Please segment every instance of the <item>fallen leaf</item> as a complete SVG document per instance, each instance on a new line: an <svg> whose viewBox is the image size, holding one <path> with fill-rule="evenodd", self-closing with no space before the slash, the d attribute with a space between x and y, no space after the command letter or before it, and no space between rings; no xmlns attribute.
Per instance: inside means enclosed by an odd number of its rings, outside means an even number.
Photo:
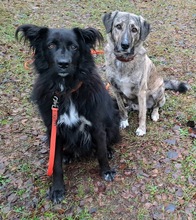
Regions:
<svg viewBox="0 0 196 220"><path fill-rule="evenodd" d="M174 139L167 139L163 141L170 145L176 145L176 140Z"/></svg>
<svg viewBox="0 0 196 220"><path fill-rule="evenodd" d="M120 182L120 181L124 181L124 177L122 175L116 174L115 177L115 181Z"/></svg>
<svg viewBox="0 0 196 220"><path fill-rule="evenodd" d="M126 169L125 171L124 169L124 175L127 176L132 176L134 172L132 172L134 171L130 169Z"/></svg>
<svg viewBox="0 0 196 220"><path fill-rule="evenodd" d="M175 151L171 150L167 152L167 156L169 159L176 160L178 157L178 153Z"/></svg>
<svg viewBox="0 0 196 220"><path fill-rule="evenodd" d="M174 204L170 204L164 209L168 212L170 212L170 213L175 211L176 210L176 206Z"/></svg>
<svg viewBox="0 0 196 220"><path fill-rule="evenodd" d="M124 170L127 166L127 164L125 163L120 163L119 168L119 169Z"/></svg>
<svg viewBox="0 0 196 220"><path fill-rule="evenodd" d="M144 204L145 208L148 209L152 206L152 205L153 204L148 202Z"/></svg>
<svg viewBox="0 0 196 220"><path fill-rule="evenodd" d="M13 194L9 195L7 199L10 204L12 202L13 203L18 199L16 194L15 193L11 193Z"/></svg>
<svg viewBox="0 0 196 220"><path fill-rule="evenodd" d="M98 182L100 181L96 182L95 187L95 192L100 193L102 193L106 191L106 186L104 182Z"/></svg>
<svg viewBox="0 0 196 220"><path fill-rule="evenodd" d="M166 194L162 194L162 201L166 201L168 198L168 197Z"/></svg>
<svg viewBox="0 0 196 220"><path fill-rule="evenodd" d="M89 213L92 214L96 212L97 212L97 208L93 207L89 209Z"/></svg>
<svg viewBox="0 0 196 220"><path fill-rule="evenodd" d="M183 192L182 188L178 188L175 194L176 194L177 197L183 197L184 192Z"/></svg>
<svg viewBox="0 0 196 220"><path fill-rule="evenodd" d="M150 172L152 172L151 176L154 177L156 177L157 176L159 172L158 169L154 169Z"/></svg>
<svg viewBox="0 0 196 220"><path fill-rule="evenodd" d="M41 155L42 154L48 153L48 149L44 148L43 147L40 151Z"/></svg>
<svg viewBox="0 0 196 220"><path fill-rule="evenodd" d="M175 168L179 169L183 167L182 166L180 163L176 163L175 166Z"/></svg>
<svg viewBox="0 0 196 220"><path fill-rule="evenodd" d="M121 194L124 199L128 199L132 197L133 199L134 195L128 190L126 190L121 193L123 194Z"/></svg>

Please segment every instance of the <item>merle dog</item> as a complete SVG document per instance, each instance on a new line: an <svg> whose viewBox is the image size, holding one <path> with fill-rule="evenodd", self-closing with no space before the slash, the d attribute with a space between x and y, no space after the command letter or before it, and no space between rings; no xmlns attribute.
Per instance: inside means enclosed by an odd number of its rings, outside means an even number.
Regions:
<svg viewBox="0 0 196 220"><path fill-rule="evenodd" d="M68 155L84 157L94 151L98 159L100 169L100 173L104 180L111 181L114 179L115 171L109 167L108 156L111 151L110 146L119 140L119 116L115 104L108 93L98 73L90 50L95 46L96 42L101 42L103 38L100 32L93 28L79 29L81 28L67 29L54 29L27 24L18 27L16 31L16 39L21 40L28 41L34 52L34 66L38 76L34 85L32 96L33 100L38 106L40 112L44 123L47 129L48 139L50 140L52 118L51 109L54 97L58 99L59 115L57 121L57 130L56 149L53 173L53 183L49 193L51 200L55 203L61 202L64 197L65 189L63 178L63 170L62 166L63 154Z"/></svg>
<svg viewBox="0 0 196 220"><path fill-rule="evenodd" d="M107 78L111 85L118 104L121 117L120 127L125 128L129 126L128 117L128 110L139 110L139 125L136 131L136 135L141 136L146 135L146 125L147 109L152 109L151 117L153 121L158 121L159 117L159 108L165 104L165 89L168 89L181 92L186 92L190 86L183 82L176 80L164 80L160 73L156 69L154 65L148 56L143 44L150 32L150 25L143 17L128 12L114 11L110 13L106 13L103 17L103 21L107 34L107 43L105 47L106 73Z"/></svg>

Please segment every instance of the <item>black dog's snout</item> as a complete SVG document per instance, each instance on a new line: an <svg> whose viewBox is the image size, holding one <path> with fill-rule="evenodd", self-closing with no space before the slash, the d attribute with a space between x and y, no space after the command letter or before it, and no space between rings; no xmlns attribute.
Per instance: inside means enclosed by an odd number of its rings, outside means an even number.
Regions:
<svg viewBox="0 0 196 220"><path fill-rule="evenodd" d="M122 42L121 45L122 49L126 50L127 49L129 48L129 44L127 43Z"/></svg>
<svg viewBox="0 0 196 220"><path fill-rule="evenodd" d="M65 69L69 67L70 62L68 60L64 59L60 59L59 61L58 59L58 66L63 69Z"/></svg>

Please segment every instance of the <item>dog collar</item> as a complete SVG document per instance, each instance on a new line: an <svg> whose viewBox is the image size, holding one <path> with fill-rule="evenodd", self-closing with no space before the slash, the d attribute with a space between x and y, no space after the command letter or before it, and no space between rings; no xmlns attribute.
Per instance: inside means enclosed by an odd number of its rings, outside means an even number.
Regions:
<svg viewBox="0 0 196 220"><path fill-rule="evenodd" d="M131 57L127 59L126 59L122 57L116 57L116 59L122 62L128 62L133 60L135 56L135 55Z"/></svg>
<svg viewBox="0 0 196 220"><path fill-rule="evenodd" d="M76 86L66 93L67 92L57 92L57 91L53 94L58 97L59 97L64 94L70 94L76 92L78 89L79 91L80 86L81 87L83 83L81 80Z"/></svg>
<svg viewBox="0 0 196 220"><path fill-rule="evenodd" d="M81 80L76 86L76 87L72 89L70 93L76 92L82 85L83 83Z"/></svg>

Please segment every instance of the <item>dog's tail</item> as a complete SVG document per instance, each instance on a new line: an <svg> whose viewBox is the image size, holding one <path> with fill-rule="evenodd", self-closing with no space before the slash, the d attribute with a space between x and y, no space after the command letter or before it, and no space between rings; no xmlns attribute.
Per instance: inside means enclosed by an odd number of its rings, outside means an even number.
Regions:
<svg viewBox="0 0 196 220"><path fill-rule="evenodd" d="M190 89L190 87L187 83L181 82L177 80L164 80L165 88L167 90L173 90L177 92L177 91L181 93L186 93L186 91Z"/></svg>

